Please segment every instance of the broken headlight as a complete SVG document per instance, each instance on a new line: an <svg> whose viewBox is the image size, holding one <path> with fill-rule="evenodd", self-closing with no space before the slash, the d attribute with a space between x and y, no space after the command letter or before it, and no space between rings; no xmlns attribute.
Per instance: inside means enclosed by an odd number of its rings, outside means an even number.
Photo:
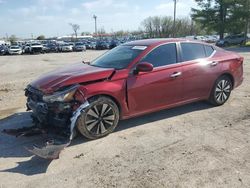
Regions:
<svg viewBox="0 0 250 188"><path fill-rule="evenodd" d="M43 96L43 101L48 103L59 102L68 102L72 100L77 88L78 88L79 85L75 85L71 86L64 90L56 92L55 93L51 95L47 95Z"/></svg>

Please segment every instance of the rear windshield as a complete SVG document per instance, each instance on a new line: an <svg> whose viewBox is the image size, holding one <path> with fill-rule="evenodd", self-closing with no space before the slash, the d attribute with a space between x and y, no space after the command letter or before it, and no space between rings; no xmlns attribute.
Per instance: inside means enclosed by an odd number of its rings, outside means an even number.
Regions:
<svg viewBox="0 0 250 188"><path fill-rule="evenodd" d="M139 55L146 47L141 48L133 46L119 46L109 51L92 62L91 63L90 65L104 68L108 68L123 69L125 68Z"/></svg>

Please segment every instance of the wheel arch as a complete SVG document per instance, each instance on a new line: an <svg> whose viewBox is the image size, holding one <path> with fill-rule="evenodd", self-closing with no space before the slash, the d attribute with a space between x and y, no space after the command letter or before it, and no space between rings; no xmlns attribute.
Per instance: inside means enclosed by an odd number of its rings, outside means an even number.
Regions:
<svg viewBox="0 0 250 188"><path fill-rule="evenodd" d="M219 78L223 76L225 76L229 77L229 78L232 82L232 88L234 88L235 81L233 75L230 73L226 72L224 73L217 78Z"/></svg>
<svg viewBox="0 0 250 188"><path fill-rule="evenodd" d="M113 96L108 94L98 94L91 96L86 100L93 100L100 97L105 97L109 98L114 101L117 106L119 110L119 114L121 115L122 113L122 109L121 105L117 99Z"/></svg>

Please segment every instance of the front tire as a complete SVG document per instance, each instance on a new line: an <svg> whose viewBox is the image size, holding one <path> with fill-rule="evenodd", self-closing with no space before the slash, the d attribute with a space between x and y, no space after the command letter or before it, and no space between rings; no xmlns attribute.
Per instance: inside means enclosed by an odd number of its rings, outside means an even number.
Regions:
<svg viewBox="0 0 250 188"><path fill-rule="evenodd" d="M224 105L223 104L229 99L233 86L232 80L227 76L220 76L216 81L211 92L209 102L216 106Z"/></svg>
<svg viewBox="0 0 250 188"><path fill-rule="evenodd" d="M90 105L84 110L80 116L77 121L77 127L80 133L87 138L92 139L97 139L105 136L113 132L117 125L119 121L119 110L115 102L111 99L107 97L101 96L99 97L90 99Z"/></svg>

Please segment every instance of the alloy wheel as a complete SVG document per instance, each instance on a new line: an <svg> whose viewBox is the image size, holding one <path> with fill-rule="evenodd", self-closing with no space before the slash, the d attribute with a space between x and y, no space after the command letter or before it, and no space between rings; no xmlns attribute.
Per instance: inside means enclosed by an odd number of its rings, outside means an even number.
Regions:
<svg viewBox="0 0 250 188"><path fill-rule="evenodd" d="M108 104L104 103L100 104L97 104L93 106L87 111L86 116L85 122L87 130L92 134L95 135L104 134L112 127L115 122L115 112L112 106Z"/></svg>
<svg viewBox="0 0 250 188"><path fill-rule="evenodd" d="M223 79L219 81L216 87L215 92L215 98L217 102L221 104L225 102L229 97L230 96L231 88L232 87L230 81L226 80L227 79Z"/></svg>

